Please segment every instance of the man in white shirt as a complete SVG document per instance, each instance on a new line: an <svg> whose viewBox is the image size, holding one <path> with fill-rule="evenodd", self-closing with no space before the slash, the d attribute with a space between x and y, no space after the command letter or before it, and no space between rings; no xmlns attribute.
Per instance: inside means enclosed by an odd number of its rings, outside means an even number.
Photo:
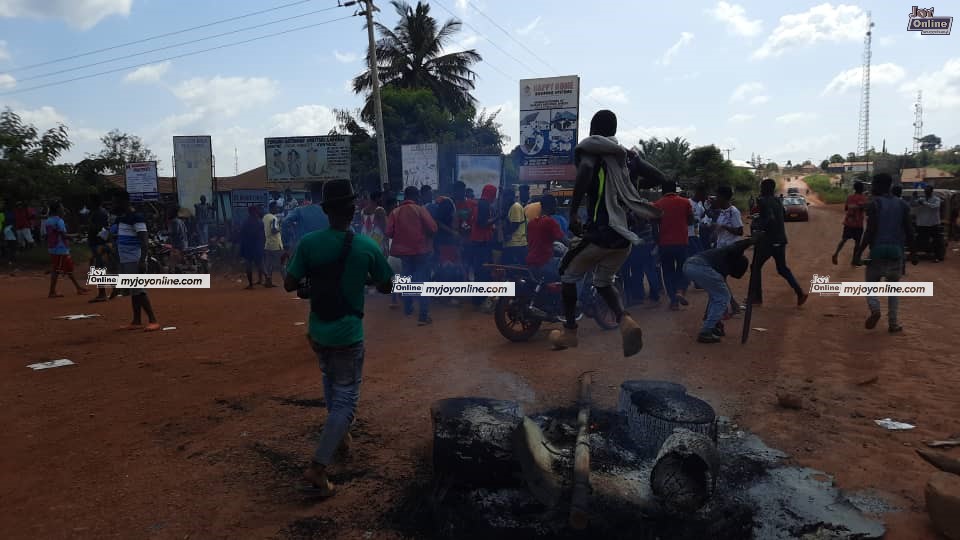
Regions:
<svg viewBox="0 0 960 540"><path fill-rule="evenodd" d="M925 186L924 191L924 197L914 200L912 205L916 208L917 246L923 248L931 244L936 263L944 260L945 250L941 228L941 215L942 199L935 195L932 186Z"/></svg>
<svg viewBox="0 0 960 540"><path fill-rule="evenodd" d="M716 202L716 207L721 210L713 226L715 231L716 243L716 249L732 245L743 238L743 225L741 213L732 203L733 192L729 186L721 186L717 189ZM741 304L731 295L731 310L734 315L741 311Z"/></svg>

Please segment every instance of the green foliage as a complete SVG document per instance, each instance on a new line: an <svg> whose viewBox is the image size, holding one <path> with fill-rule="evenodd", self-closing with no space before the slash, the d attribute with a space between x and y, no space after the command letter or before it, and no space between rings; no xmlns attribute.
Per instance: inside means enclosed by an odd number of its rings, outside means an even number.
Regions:
<svg viewBox="0 0 960 540"><path fill-rule="evenodd" d="M126 164L131 163L157 160L156 156L143 142L140 137L121 132L117 129L114 129L100 138L103 148L100 152L94 155L88 155L88 159L97 159L104 167L104 172L118 174L124 172Z"/></svg>
<svg viewBox="0 0 960 540"><path fill-rule="evenodd" d="M823 160L820 164L820 168L823 170L827 170L831 163L829 160Z"/></svg>
<svg viewBox="0 0 960 540"><path fill-rule="evenodd" d="M927 152L933 152L940 149L942 146L942 142L941 138L933 134L929 134L920 138L919 141L921 150Z"/></svg>
<svg viewBox="0 0 960 540"><path fill-rule="evenodd" d="M845 158L839 154L833 154L829 159L829 163L843 163L845 160Z"/></svg>
<svg viewBox="0 0 960 540"><path fill-rule="evenodd" d="M773 173L779 172L779 167L775 162L771 162L767 164L766 164L764 168L765 171L770 172L775 172Z"/></svg>
<svg viewBox="0 0 960 540"><path fill-rule="evenodd" d="M414 7L401 0L391 0L392 4L400 19L392 30L379 23L375 23L375 27L380 36L376 46L379 76L382 88L409 89L427 89L433 94L441 108L456 114L472 110L477 100L470 93L475 87L476 74L470 68L483 58L474 50L443 54L445 48L449 46L463 25L460 21L453 19L441 24L430 15L430 5L420 2ZM372 125L374 116L371 91L373 85L371 72L367 70L353 80L354 93L368 93L366 104L360 116ZM369 67L369 53L366 61Z"/></svg>
<svg viewBox="0 0 960 540"><path fill-rule="evenodd" d="M821 174L806 176L804 179L810 189L817 193L820 199L827 203L833 204L845 202L846 198L850 193L849 190L834 186L829 175Z"/></svg>
<svg viewBox="0 0 960 540"><path fill-rule="evenodd" d="M60 155L71 147L66 126L61 124L41 134L34 126L23 122L19 115L7 108L0 115L0 146L4 151L4 159L0 159L0 194L11 201L33 201L60 196L64 185L70 183L70 167L54 164Z"/></svg>
<svg viewBox="0 0 960 540"><path fill-rule="evenodd" d="M637 149L641 157L659 169L671 180L680 181L687 171L688 163L691 151L691 147L688 141L680 137L661 141L655 137L648 140L640 140Z"/></svg>

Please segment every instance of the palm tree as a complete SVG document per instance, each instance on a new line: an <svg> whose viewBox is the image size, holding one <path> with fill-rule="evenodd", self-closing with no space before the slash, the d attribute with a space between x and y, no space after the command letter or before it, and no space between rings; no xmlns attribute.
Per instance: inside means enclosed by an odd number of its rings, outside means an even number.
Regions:
<svg viewBox="0 0 960 540"><path fill-rule="evenodd" d="M648 140L640 140L638 149L640 156L662 171L669 179L676 181L686 171L691 150L690 144L685 138L678 137L661 141L655 137Z"/></svg>
<svg viewBox="0 0 960 540"><path fill-rule="evenodd" d="M430 90L437 98L441 106L455 115L475 105L477 100L469 93L475 88L476 73L471 70L472 65L483 59L474 49L444 54L444 49L462 26L460 21L452 18L438 27L438 21L430 15L430 6L419 1L414 9L404 0L390 1L401 18L393 30L379 23L373 23L381 36L376 45L376 51L381 85L402 88L422 88ZM363 93L372 90L372 78L369 69L354 79L353 86L355 93ZM364 119L372 118L373 105L369 95L362 115Z"/></svg>

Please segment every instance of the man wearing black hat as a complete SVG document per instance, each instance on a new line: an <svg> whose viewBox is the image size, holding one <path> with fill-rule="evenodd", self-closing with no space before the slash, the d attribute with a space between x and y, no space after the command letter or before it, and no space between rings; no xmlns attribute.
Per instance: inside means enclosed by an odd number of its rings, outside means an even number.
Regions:
<svg viewBox="0 0 960 540"><path fill-rule="evenodd" d="M581 237L571 242L572 246L560 265L562 292L566 322L562 330L552 330L550 340L555 349L564 349L578 346L576 308L578 296L577 285L589 271L593 273L593 286L616 316L620 327L624 356L628 357L638 353L642 347L642 332L640 326L623 308L622 300L613 285L616 274L627 259L633 245L639 244L641 240L628 226L628 209L636 218L651 219L661 218L662 212L642 199L635 179L642 176L646 187L663 183L665 179L661 172L621 146L616 138L617 119L612 111L602 110L595 114L590 123L590 136L579 143L575 151L577 177L570 209L570 231ZM581 226L578 212L583 198L587 198L587 220Z"/></svg>
<svg viewBox="0 0 960 540"><path fill-rule="evenodd" d="M379 293L391 293L393 273L380 247L367 236L355 236L350 229L355 211L355 195L349 180L331 180L322 189L322 207L330 222L330 228L310 233L302 238L288 267L284 285L287 291L298 290L298 295L309 296L311 303L308 332L308 341L318 356L323 374L324 395L329 414L309 468L304 472L305 490L323 497L333 495L334 490L326 471L339 450L348 450L350 443L349 429L353 421L359 396L364 356L364 341L362 321L366 284L375 284Z"/></svg>

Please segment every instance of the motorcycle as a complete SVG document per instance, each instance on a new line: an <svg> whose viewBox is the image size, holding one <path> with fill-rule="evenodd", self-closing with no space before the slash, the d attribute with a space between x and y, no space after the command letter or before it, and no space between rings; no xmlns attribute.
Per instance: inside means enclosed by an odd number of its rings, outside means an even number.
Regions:
<svg viewBox="0 0 960 540"><path fill-rule="evenodd" d="M544 322L565 322L561 283L536 272L525 266L499 265L486 265L491 270L493 281L513 281L515 285L515 296L498 298L494 311L494 319L499 332L507 339L514 342L524 342L534 336ZM577 312L577 321L581 320L584 316L591 318L604 330L611 330L618 327L616 316L592 285L592 274L588 273L583 279L584 286L579 288ZM615 276L613 285L622 299L624 296L623 284L620 276Z"/></svg>

